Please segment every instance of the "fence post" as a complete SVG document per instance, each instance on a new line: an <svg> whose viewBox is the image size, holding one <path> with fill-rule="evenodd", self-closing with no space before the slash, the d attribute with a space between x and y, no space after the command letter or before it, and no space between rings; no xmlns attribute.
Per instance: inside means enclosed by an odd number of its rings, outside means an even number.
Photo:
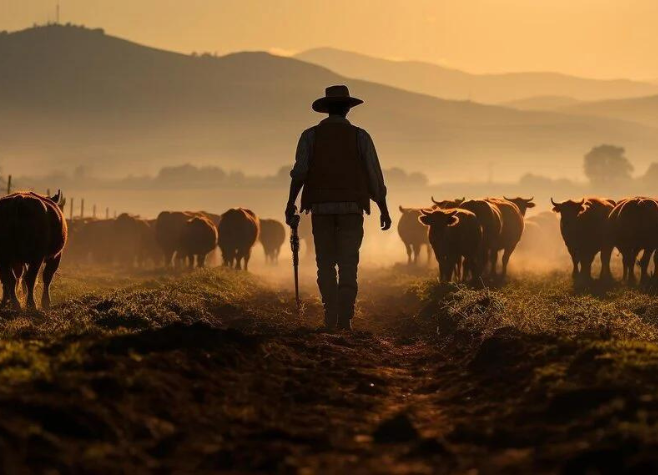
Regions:
<svg viewBox="0 0 658 475"><path fill-rule="evenodd" d="M74 215L74 199L73 196L70 200L70 213L69 211L70 216L70 220L73 221Z"/></svg>
<svg viewBox="0 0 658 475"><path fill-rule="evenodd" d="M51 196L50 191L50 190L48 187L46 191L46 196L49 197Z"/></svg>
<svg viewBox="0 0 658 475"><path fill-rule="evenodd" d="M81 203L80 216L83 220L84 218L84 207L85 201L84 203L84 199L85 198L81 199Z"/></svg>
<svg viewBox="0 0 658 475"><path fill-rule="evenodd" d="M96 216L96 204L94 204L93 207L93 217L95 220Z"/></svg>
<svg viewBox="0 0 658 475"><path fill-rule="evenodd" d="M114 210L114 217L116 220L117 216L117 212L118 211Z"/></svg>
<svg viewBox="0 0 658 475"><path fill-rule="evenodd" d="M7 186L7 195L11 194L12 180L12 175L8 175Z"/></svg>
<svg viewBox="0 0 658 475"><path fill-rule="evenodd" d="M106 220L109 219L109 213L110 215L109 207L106 208L105 218Z"/></svg>

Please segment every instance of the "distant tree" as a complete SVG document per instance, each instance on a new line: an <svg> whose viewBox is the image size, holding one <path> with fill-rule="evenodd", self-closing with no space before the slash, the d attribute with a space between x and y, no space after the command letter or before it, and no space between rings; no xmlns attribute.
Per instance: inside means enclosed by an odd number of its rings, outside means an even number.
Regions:
<svg viewBox="0 0 658 475"><path fill-rule="evenodd" d="M631 174L633 170L633 166L626 157L624 148L611 145L601 145L594 148L584 156L584 168L585 174L591 183L596 186L613 186L631 180Z"/></svg>

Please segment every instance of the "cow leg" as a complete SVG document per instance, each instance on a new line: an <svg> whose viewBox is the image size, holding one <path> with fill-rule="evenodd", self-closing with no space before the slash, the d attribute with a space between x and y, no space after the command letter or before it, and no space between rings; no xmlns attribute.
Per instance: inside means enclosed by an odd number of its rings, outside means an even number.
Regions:
<svg viewBox="0 0 658 475"><path fill-rule="evenodd" d="M581 270L580 274L584 281L592 281L591 271L592 265L595 255L588 255L582 258L580 264Z"/></svg>
<svg viewBox="0 0 658 475"><path fill-rule="evenodd" d="M438 260L439 274L439 282L445 282L446 280L447 271L448 263L447 259L446 259L442 257L437 259Z"/></svg>
<svg viewBox="0 0 658 475"><path fill-rule="evenodd" d="M489 260L490 266L490 273L491 277L495 277L497 272L498 250L496 249L491 249L490 252Z"/></svg>
<svg viewBox="0 0 658 475"><path fill-rule="evenodd" d="M0 268L0 280L2 281L3 291L3 296L1 304L2 307L6 306L9 303L11 295L10 285L10 280L5 270L6 265L3 264ZM11 274L11 269L9 271Z"/></svg>
<svg viewBox="0 0 658 475"><path fill-rule="evenodd" d="M450 256L448 259L446 282L457 281L461 281L461 257L454 259Z"/></svg>
<svg viewBox="0 0 658 475"><path fill-rule="evenodd" d="M431 264L432 259L432 255L433 251L431 245L427 244L425 244L427 249L427 265L430 266Z"/></svg>
<svg viewBox="0 0 658 475"><path fill-rule="evenodd" d="M204 254L198 254L197 257L197 266L200 268L204 268L205 266L206 255Z"/></svg>
<svg viewBox="0 0 658 475"><path fill-rule="evenodd" d="M8 264L4 264L0 266L0 275L3 285L3 289L4 293L3 298L3 302L10 302L13 309L20 310L21 306L16 293L16 287L17 281L11 266Z"/></svg>
<svg viewBox="0 0 658 475"><path fill-rule="evenodd" d="M612 275L610 265L611 258L613 250L613 247L608 246L604 246L601 251L600 260L601 258L601 268L600 279L603 280L608 280L608 281L612 280Z"/></svg>
<svg viewBox="0 0 658 475"><path fill-rule="evenodd" d="M43 260L37 260L39 261L34 261L28 264L27 271L25 275L25 282L27 286L27 292L26 305L28 309L34 310L37 308L34 296L35 286L37 277L41 267L43 263Z"/></svg>
<svg viewBox="0 0 658 475"><path fill-rule="evenodd" d="M414 265L417 266L418 264L418 258L420 255L420 244L413 244L412 246L414 253Z"/></svg>
<svg viewBox="0 0 658 475"><path fill-rule="evenodd" d="M624 264L627 270L627 281L630 285L634 285L636 282L635 269L635 265L639 251L634 250L630 250L623 256Z"/></svg>
<svg viewBox="0 0 658 475"><path fill-rule="evenodd" d="M515 247L505 248L502 259L502 277L505 278L507 274L507 269L510 258L515 249Z"/></svg>
<svg viewBox="0 0 658 475"><path fill-rule="evenodd" d="M574 253L570 251L570 255L572 260L573 267L572 274L572 278L576 279L578 277L579 273L579 262L578 258L575 253Z"/></svg>
<svg viewBox="0 0 658 475"><path fill-rule="evenodd" d="M46 260L44 269L43 274L43 292L41 304L43 309L49 309L51 304L50 293L50 286L54 276L60 264L61 258L61 253L59 255L53 258Z"/></svg>
<svg viewBox="0 0 658 475"><path fill-rule="evenodd" d="M230 256L230 262L229 267L233 268L237 270L241 270L240 260L240 256L237 249L231 252L233 253Z"/></svg>
<svg viewBox="0 0 658 475"><path fill-rule="evenodd" d="M251 255L251 248L245 252L243 256L244 266L244 270L247 271L248 271L248 265Z"/></svg>
<svg viewBox="0 0 658 475"><path fill-rule="evenodd" d="M646 285L649 279L648 271L648 267L650 263L653 250L651 249L644 249L642 257L638 263L641 272L640 281L640 285Z"/></svg>
<svg viewBox="0 0 658 475"><path fill-rule="evenodd" d="M412 248L410 244L405 243L405 248L407 255L407 265L410 266L412 262Z"/></svg>

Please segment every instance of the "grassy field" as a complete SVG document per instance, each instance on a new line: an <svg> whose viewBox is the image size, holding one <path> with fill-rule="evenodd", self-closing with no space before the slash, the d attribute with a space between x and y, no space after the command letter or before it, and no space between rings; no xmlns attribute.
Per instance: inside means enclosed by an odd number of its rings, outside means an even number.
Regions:
<svg viewBox="0 0 658 475"><path fill-rule="evenodd" d="M437 283L432 272L399 267L363 271L355 333L333 334L319 331L321 309L316 297L305 292L304 314L296 315L290 292L262 277L220 269L175 274L64 268L54 287L55 308L49 312L28 314L3 310L0 321L0 454L2 473L48 472L139 473L149 472L404 473L542 473L646 473L658 470L658 299L649 293L617 286L575 291L567 274L516 275L503 287L478 289Z"/></svg>

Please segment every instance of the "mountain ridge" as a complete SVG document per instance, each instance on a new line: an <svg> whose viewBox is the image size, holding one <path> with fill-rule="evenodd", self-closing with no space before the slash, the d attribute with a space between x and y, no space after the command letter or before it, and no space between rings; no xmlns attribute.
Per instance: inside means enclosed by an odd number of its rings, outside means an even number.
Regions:
<svg viewBox="0 0 658 475"><path fill-rule="evenodd" d="M363 97L367 105L355 108L350 118L368 130L375 139L385 168L399 166L409 171L423 171L433 180L448 178L452 181L478 178L484 174L482 165L494 160L498 169L497 176L518 176L531 169L553 175L559 167L570 167L579 174L581 157L592 145L612 141L627 146L640 166L651 158L658 143L656 129L612 119L600 119L549 112L529 112L465 101L446 100L370 82L346 78L327 69L295 58L284 58L261 52L234 53L224 56L191 56L139 45L98 31L75 27L53 26L0 36L0 122L0 155L4 172L31 174L34 168L46 172L84 166L97 173L112 176L151 173L164 166L186 163L216 165L249 173L274 173L283 165L291 165L300 133L323 118L311 111L310 105L330 84L347 83L354 95Z"/></svg>
<svg viewBox="0 0 658 475"><path fill-rule="evenodd" d="M326 67L345 76L366 80L372 80L376 77L388 85L448 99L462 99L471 98L480 102L491 103L502 103L534 96L568 96L580 100L598 100L625 97L636 97L658 93L656 85L625 79L592 79L553 72L515 72L496 74L474 74L436 64L419 61L402 61L388 60L353 52L324 47L307 50L297 54L296 58Z"/></svg>

